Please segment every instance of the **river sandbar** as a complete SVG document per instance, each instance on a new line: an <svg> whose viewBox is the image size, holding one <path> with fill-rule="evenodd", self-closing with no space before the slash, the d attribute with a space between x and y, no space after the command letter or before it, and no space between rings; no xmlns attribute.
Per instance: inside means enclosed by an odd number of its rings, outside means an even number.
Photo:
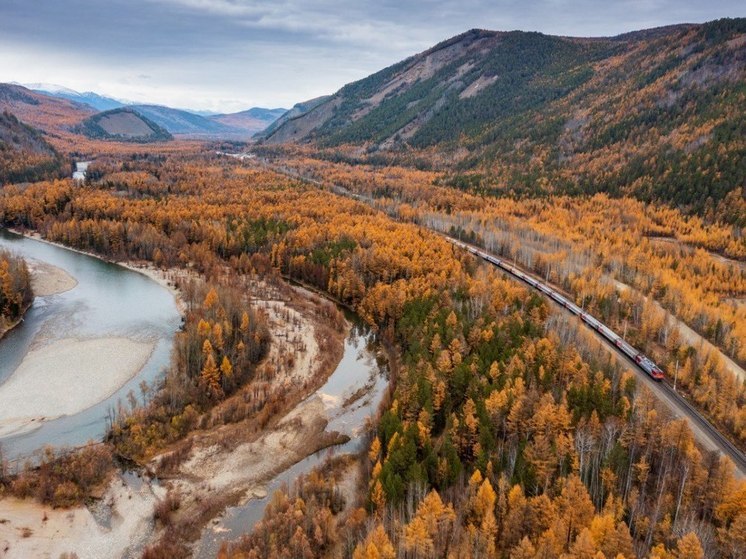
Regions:
<svg viewBox="0 0 746 559"><path fill-rule="evenodd" d="M78 285L78 281L66 271L60 268L38 260L32 259L27 259L27 263L31 276L32 289L35 296L43 297L58 294L69 291Z"/></svg>
<svg viewBox="0 0 746 559"><path fill-rule="evenodd" d="M0 388L0 437L36 428L41 421L78 413L106 399L140 371L146 363L154 348L154 344L135 341L125 338L110 337L84 340L69 338L60 340L29 352L16 370Z"/></svg>

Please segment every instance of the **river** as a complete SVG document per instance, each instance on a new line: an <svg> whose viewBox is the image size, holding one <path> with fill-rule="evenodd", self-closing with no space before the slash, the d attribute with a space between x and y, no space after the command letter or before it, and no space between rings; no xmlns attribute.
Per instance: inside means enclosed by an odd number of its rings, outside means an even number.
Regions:
<svg viewBox="0 0 746 559"><path fill-rule="evenodd" d="M34 366L25 361L30 355L42 355L46 347L52 353L64 343L74 352L78 348L87 348L96 354L75 355L81 371L86 371L86 360L96 363L96 374L86 378L72 376L80 385L68 386L69 395L50 394L62 400L61 406L85 393L92 399L99 392L103 399L95 399L87 409L53 418L34 417L33 429L26 428L0 438L4 457L12 461L29 457L46 445L60 446L79 446L91 440L100 440L105 433L108 412L124 401L131 390L138 394L141 381L153 382L169 364L174 335L181 321L172 293L144 275L105 261L51 244L21 236L0 228L0 246L24 258L39 261L64 270L78 282L73 289L59 294L36 298L21 324L0 341L0 398L13 385L23 384L22 390L38 392L43 400L36 405L43 406L44 391L50 389L70 364L53 362L42 371L26 371ZM113 369L121 366L121 356L108 345L112 340L118 340L121 347L145 348L133 374L124 373L123 380L112 385ZM13 377L22 370L29 375L21 379Z"/></svg>
<svg viewBox="0 0 746 559"><path fill-rule="evenodd" d="M0 341L0 403L3 392L29 354L51 346L62 339L90 340L117 337L153 344L153 349L144 365L131 379L106 398L81 412L39 422L35 429L0 439L5 458L15 462L32 456L46 445L61 446L77 446L92 440L100 440L106 430L108 413L120 402L126 403L129 391L138 392L141 381L153 382L169 363L174 333L179 328L180 316L171 293L144 275L81 253L18 235L0 228L0 246L31 261L39 261L62 269L79 282L73 289L59 294L36 298L21 324ZM252 499L238 506L227 509L217 523L212 523L204 530L194 554L199 557L214 557L222 542L232 540L250 531L263 514L273 492L309 472L333 454L362 451L366 419L375 415L388 385L388 368L372 333L360 320L348 315L354 324L345 340L343 357L324 385L308 398L322 401L328 423L326 429L349 436L349 441L305 458L265 483L266 496Z"/></svg>

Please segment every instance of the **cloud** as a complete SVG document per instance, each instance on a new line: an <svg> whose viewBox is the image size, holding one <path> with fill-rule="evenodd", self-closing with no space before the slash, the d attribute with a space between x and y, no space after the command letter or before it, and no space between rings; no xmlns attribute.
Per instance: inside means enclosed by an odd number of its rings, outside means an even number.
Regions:
<svg viewBox="0 0 746 559"><path fill-rule="evenodd" d="M693 0L612 0L602 3L592 0L424 0L405 2L389 0L374 2L356 0L109 0L3 0L0 10L0 81L54 82L81 90L92 90L112 96L200 109L237 110L254 105L285 105L334 91L345 83L358 79L470 28L537 30L553 34L589 36L610 35L641 28L685 21L703 21L719 17L745 15L741 1L719 0L703 3Z"/></svg>

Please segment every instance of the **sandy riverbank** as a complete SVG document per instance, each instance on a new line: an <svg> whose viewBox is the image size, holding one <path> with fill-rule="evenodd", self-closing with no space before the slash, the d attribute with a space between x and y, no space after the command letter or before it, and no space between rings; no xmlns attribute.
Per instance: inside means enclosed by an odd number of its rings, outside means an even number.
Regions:
<svg viewBox="0 0 746 559"><path fill-rule="evenodd" d="M205 522L226 505L264 494L264 485L277 473L336 439L323 431L328 422L322 400L314 397L296 407L297 403L323 383L341 357L343 339L349 325L333 330L328 326L322 306L330 304L303 290L278 291L263 284L256 292L251 287L253 303L267 316L273 338L269 353L264 363L266 379L259 383L274 397L287 398L286 405L264 430L257 430L253 418L194 434L190 443L191 451L167 484L182 500L175 521L189 522L196 517ZM151 492L165 492L159 487L149 487L150 497L122 493L118 487L121 483L114 482L108 490L121 492L117 498L105 497L119 513L114 513L110 529L93 513L82 507L49 513L46 523L42 519L47 509L35 503L8 499L0 501L0 556L4 545L9 546L8 557L34 556L56 558L63 552L74 552L80 557L126 557L131 555L133 541L140 550L143 543L153 541L153 513L156 501ZM18 395L23 385L30 385L36 388L52 380L48 374L37 380L29 378L11 391L4 385L0 387L0 424L4 415L4 403L30 396L34 390L28 389L28 395ZM133 267L177 293L172 285L185 278L150 268ZM86 341L63 340L80 352L91 353L91 349L79 346ZM59 412L71 392L66 388L56 405ZM204 507L211 507L211 503L223 503L206 517ZM51 407L48 394L37 401L44 401L46 410ZM130 357L136 353L131 347L125 351ZM32 531L29 537L24 537L24 527ZM230 400L217 407L230 406ZM59 350L53 350L58 362ZM242 399L245 395L238 393L235 398ZM76 402L82 396L75 392ZM157 458L152 466L157 469Z"/></svg>
<svg viewBox="0 0 746 559"><path fill-rule="evenodd" d="M0 386L0 437L36 428L41 421L78 413L106 399L140 371L147 361L154 348L152 343L138 342L125 338L111 337L83 340L67 338L29 352L9 379Z"/></svg>
<svg viewBox="0 0 746 559"><path fill-rule="evenodd" d="M171 293L180 314L184 316L187 309L186 304L177 285L180 282L197 279L198 275L193 271L176 268L168 270L164 270L156 267L148 262L141 262L128 261L124 262L113 262L123 267L146 276Z"/></svg>
<svg viewBox="0 0 746 559"><path fill-rule="evenodd" d="M78 281L66 271L60 268L44 262L30 258L26 260L31 276L31 283L33 292L35 296L42 297L59 294L69 291L78 285Z"/></svg>
<svg viewBox="0 0 746 559"><path fill-rule="evenodd" d="M0 557L8 559L46 558L57 559L65 553L72 554L80 559L98 559L102 557L120 557L137 556L153 530L152 510L157 500L165 492L158 487L145 483L126 482L123 477L117 476L109 486L95 513L83 506L65 510L42 506L32 501L24 501L12 498L0 500Z"/></svg>
<svg viewBox="0 0 746 559"><path fill-rule="evenodd" d="M174 483L183 494L197 494L202 490L232 490L239 486L252 487L271 478L277 472L306 456L300 447L313 447L312 434L323 432L326 422L323 405L319 399L312 405L301 404L284 418L272 429L268 429L252 441L240 443L226 450L219 441L227 436L234 440L236 427L241 432L240 424L225 426L214 433L207 433L194 438L192 456L181 466L181 480L174 478ZM253 301L257 308L265 312L272 335L272 342L264 364L276 369L268 383L269 393L284 392L311 382L318 373L321 362L321 349L317 338L318 328L309 309L297 309L279 297ZM287 366L289 354L293 357L291 366ZM308 291L303 296L314 297ZM292 461L285 465L287 457Z"/></svg>
<svg viewBox="0 0 746 559"><path fill-rule="evenodd" d="M190 439L186 455L175 470L169 469L165 483L173 495L178 495L181 505L172 521L176 524L206 523L227 506L266 495L266 486L276 475L315 452L341 440L337 435L324 432L328 422L325 404L320 397L305 398L324 383L340 361L343 351L343 340L350 326L344 322L336 331L320 320L321 307L330 303L305 290L288 288L278 291L266 285L252 286L252 301L267 318L273 341L263 365L271 374L260 374L267 379L259 383L267 390L269 402L281 397L286 403L263 429L258 429L255 417L207 431L195 433ZM171 452L166 452L153 460L150 467L159 472L161 460L168 459ZM231 406L230 399L213 410L213 415L219 414L221 408ZM243 401L244 394L239 393L233 397ZM245 390L248 395L253 389L248 385Z"/></svg>

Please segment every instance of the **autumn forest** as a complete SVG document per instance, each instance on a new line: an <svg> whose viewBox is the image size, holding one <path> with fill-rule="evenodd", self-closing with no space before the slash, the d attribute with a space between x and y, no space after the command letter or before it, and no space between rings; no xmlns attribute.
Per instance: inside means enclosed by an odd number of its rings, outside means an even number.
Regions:
<svg viewBox="0 0 746 559"><path fill-rule="evenodd" d="M28 355L0 370L0 402L18 371L57 366L30 342L52 330L42 319L58 305L71 317L64 327L76 332L80 306L75 264L63 270L40 262L53 246L95 265L101 282L121 267L157 288L177 317L165 343L132 326L106 339L143 356L134 372L98 399L103 435L75 445L38 444L33 453L16 451L46 437L45 424L83 411L34 418L31 430L0 417L0 555L84 558L95 548L111 557L256 559L327 558L378 559L738 559L746 556L746 188L743 175L744 19L653 30L597 40L471 30L324 97L297 105L251 141L182 135L127 108L99 112L72 101L9 84L0 89L0 225L12 239L38 242L35 257L0 248L0 359L12 344L29 343ZM141 118L160 134L143 144L126 128L114 134L103 127L120 115ZM356 367L378 372L384 388L372 374L341 396L334 391L338 378L355 374ZM631 359L589 322L592 317L635 351ZM137 376L155 356L164 359L151 377ZM645 370L643 356L662 371L661 383ZM80 122L95 122L100 134L83 136ZM508 262L511 274L474 254ZM103 367L78 390L112 373ZM49 377L29 375L28 383L54 383Z"/></svg>

